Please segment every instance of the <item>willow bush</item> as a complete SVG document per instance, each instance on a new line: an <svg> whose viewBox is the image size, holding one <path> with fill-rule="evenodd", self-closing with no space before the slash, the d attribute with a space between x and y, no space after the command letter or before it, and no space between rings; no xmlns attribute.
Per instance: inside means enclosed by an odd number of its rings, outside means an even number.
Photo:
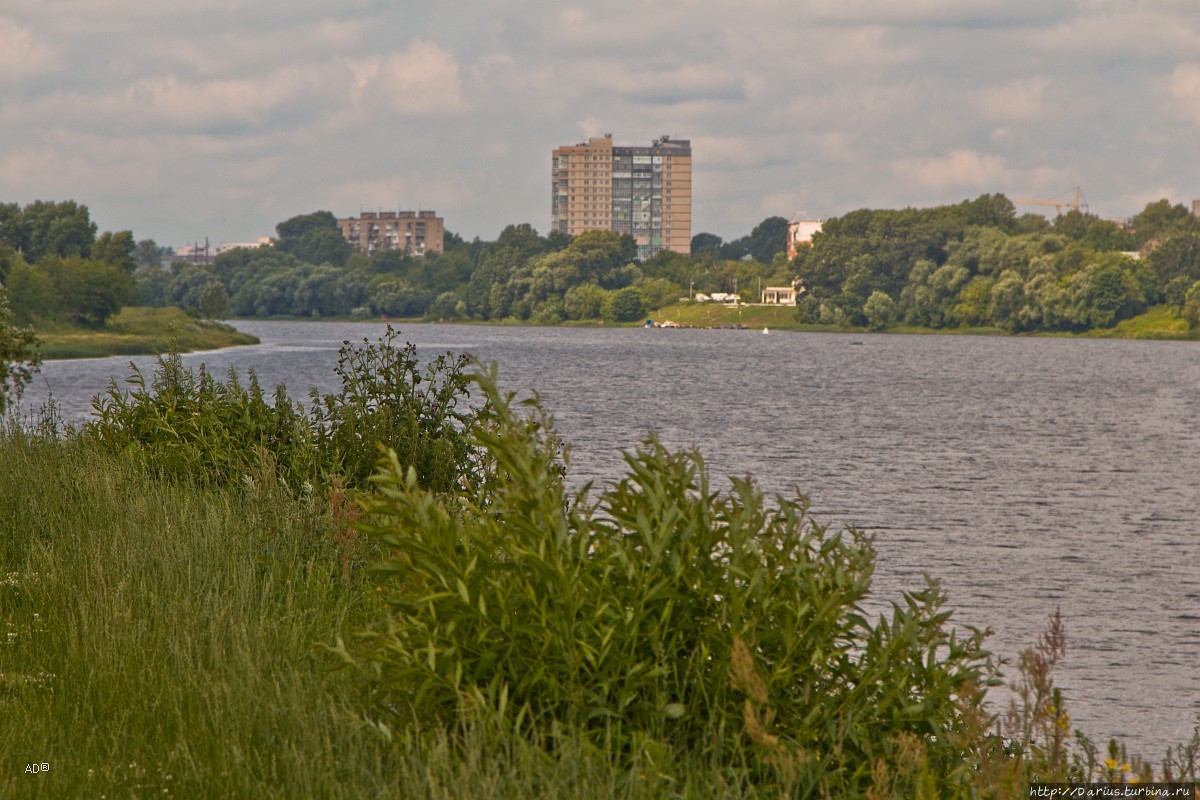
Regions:
<svg viewBox="0 0 1200 800"><path fill-rule="evenodd" d="M283 384L268 399L252 371L244 387L233 369L223 383L201 367L198 374L185 367L177 351L160 356L150 381L134 366L125 392L113 382L106 393L93 401L94 417L83 430L106 450L125 454L158 475L191 480L206 485L233 485L265 475L275 477L296 493L337 481L339 486L362 487L378 460L381 445L395 450L404 463L416 468L423 484L447 492L477 471L476 457L465 435L478 411L468 406L467 358L445 354L423 365L413 344L398 344L399 333L389 326L378 342L343 343L335 370L342 384L339 393L322 395L313 388L311 410L290 398Z"/></svg>
<svg viewBox="0 0 1200 800"><path fill-rule="evenodd" d="M340 393L323 395L312 389L312 421L318 449L328 456L326 470L337 474L353 486L365 486L379 459L379 443L396 452L401 462L416 469L421 484L441 493L456 490L462 480L470 478L478 470L477 454L465 437L478 412L467 405L469 379L464 370L470 362L467 355L442 354L423 366L413 343L397 344L398 332L389 326L386 335L375 344L364 338L360 346L344 341L335 371L341 382Z"/></svg>
<svg viewBox="0 0 1200 800"><path fill-rule="evenodd" d="M339 643L341 657L361 670L379 729L442 729L464 719L488 719L542 739L561 729L632 757L660 751L693 763L739 764L800 790L860 794L873 786L890 793L913 775L943 795L972 781L971 746L978 743L980 685L992 675L979 630L960 640L951 630L935 583L903 596L888 618L870 621L859 606L869 589L876 558L869 539L853 529L834 534L811 519L804 498L766 500L751 480L733 480L728 491L714 490L701 456L694 452L671 453L653 438L626 456L626 477L598 492L566 490L553 427L535 403L527 415L496 388L494 374L477 378L489 408L474 436L489 457L495 479L457 496L424 489L416 471L392 456L375 477L376 489L357 524L384 554L376 570L386 620Z"/></svg>

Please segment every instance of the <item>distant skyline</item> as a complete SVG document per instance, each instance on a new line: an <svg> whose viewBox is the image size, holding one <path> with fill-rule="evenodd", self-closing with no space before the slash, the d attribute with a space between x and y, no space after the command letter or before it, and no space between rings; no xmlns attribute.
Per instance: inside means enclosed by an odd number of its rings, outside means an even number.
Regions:
<svg viewBox="0 0 1200 800"><path fill-rule="evenodd" d="M576 5L533 0L432 3L196 0L185 5L151 0L9 0L0 11L0 202L73 199L88 206L100 230L128 230L164 245L253 241L290 216L325 209L340 217L377 209L433 209L463 238L494 239L505 225L528 222L544 235L550 226L550 151L558 146L611 132L621 144L647 144L662 134L691 140L694 155L693 231L739 238L768 216L835 217L855 209L938 205L1001 191L1010 197L1069 199L1078 184L1091 211L1103 217L1131 216L1159 197L1187 205L1200 196L1200 6L1193 0L812 0L673 0Z"/></svg>

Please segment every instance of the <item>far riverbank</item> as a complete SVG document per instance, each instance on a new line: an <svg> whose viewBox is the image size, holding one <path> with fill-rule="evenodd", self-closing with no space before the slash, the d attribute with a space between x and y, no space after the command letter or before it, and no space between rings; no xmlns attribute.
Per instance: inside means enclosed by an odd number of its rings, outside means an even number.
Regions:
<svg viewBox="0 0 1200 800"><path fill-rule="evenodd" d="M98 358L120 355L153 355L166 352L173 347L181 352L211 350L240 345L258 344L260 339L222 322L194 319L178 308L153 308L127 307L111 319L104 329L94 330L71 326L54 327L36 332L40 342L39 348L43 359Z"/></svg>

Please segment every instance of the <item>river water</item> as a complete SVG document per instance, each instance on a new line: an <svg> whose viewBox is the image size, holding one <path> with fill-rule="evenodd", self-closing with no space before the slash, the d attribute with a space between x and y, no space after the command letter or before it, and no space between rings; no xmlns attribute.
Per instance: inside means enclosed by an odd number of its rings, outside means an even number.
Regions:
<svg viewBox="0 0 1200 800"><path fill-rule="evenodd" d="M991 650L1010 661L1036 640L1057 607L1067 623L1068 652L1056 675L1075 725L1100 741L1114 735L1156 763L1167 745L1186 741L1200 713L1200 346L1190 343L996 337L808 334L787 332L414 325L402 330L423 356L462 350L499 364L501 381L512 389L537 389L572 449L571 481L610 481L622 474L621 453L652 431L670 447L699 447L713 475L753 475L768 493L806 494L816 520L838 527L851 524L873 532L879 556L874 595L880 603L922 586L922 572L941 580L958 622L992 628ZM338 345L383 334L381 323L237 322L237 327L261 338L262 345L184 356L222 376L231 367L254 370L267 390L283 381L298 399L312 386L333 392ZM128 375L130 358L47 362L24 402L30 409L52 394L65 419L86 420L92 396ZM134 359L149 375L153 359Z"/></svg>

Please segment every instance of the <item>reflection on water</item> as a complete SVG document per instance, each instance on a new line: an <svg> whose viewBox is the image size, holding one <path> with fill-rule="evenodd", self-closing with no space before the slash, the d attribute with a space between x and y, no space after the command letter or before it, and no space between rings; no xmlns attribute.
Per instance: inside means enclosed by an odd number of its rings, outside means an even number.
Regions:
<svg viewBox="0 0 1200 800"><path fill-rule="evenodd" d="M1035 639L1059 606L1067 623L1068 653L1058 677L1076 724L1094 737L1125 736L1134 750L1157 761L1165 745L1186 740L1200 708L1200 353L1192 343L930 336L854 336L724 331L413 326L402 331L426 356L462 349L500 365L501 380L513 388L538 390L572 448L572 481L612 480L621 472L621 453L651 431L671 447L699 447L714 474L752 474L769 493L805 492L821 522L856 525L874 533L879 556L875 592L879 605L921 585L922 572L941 579L960 622L994 628L993 650L1011 660ZM204 363L215 373L253 370L268 390L281 382L302 399L311 385L332 392L338 344L381 335L380 324L244 322L236 326L263 339L260 346L184 356L189 365ZM128 374L129 358L47 363L25 406L37 405L51 391L65 417L80 421L90 411L90 397ZM153 359L134 359L149 373Z"/></svg>

